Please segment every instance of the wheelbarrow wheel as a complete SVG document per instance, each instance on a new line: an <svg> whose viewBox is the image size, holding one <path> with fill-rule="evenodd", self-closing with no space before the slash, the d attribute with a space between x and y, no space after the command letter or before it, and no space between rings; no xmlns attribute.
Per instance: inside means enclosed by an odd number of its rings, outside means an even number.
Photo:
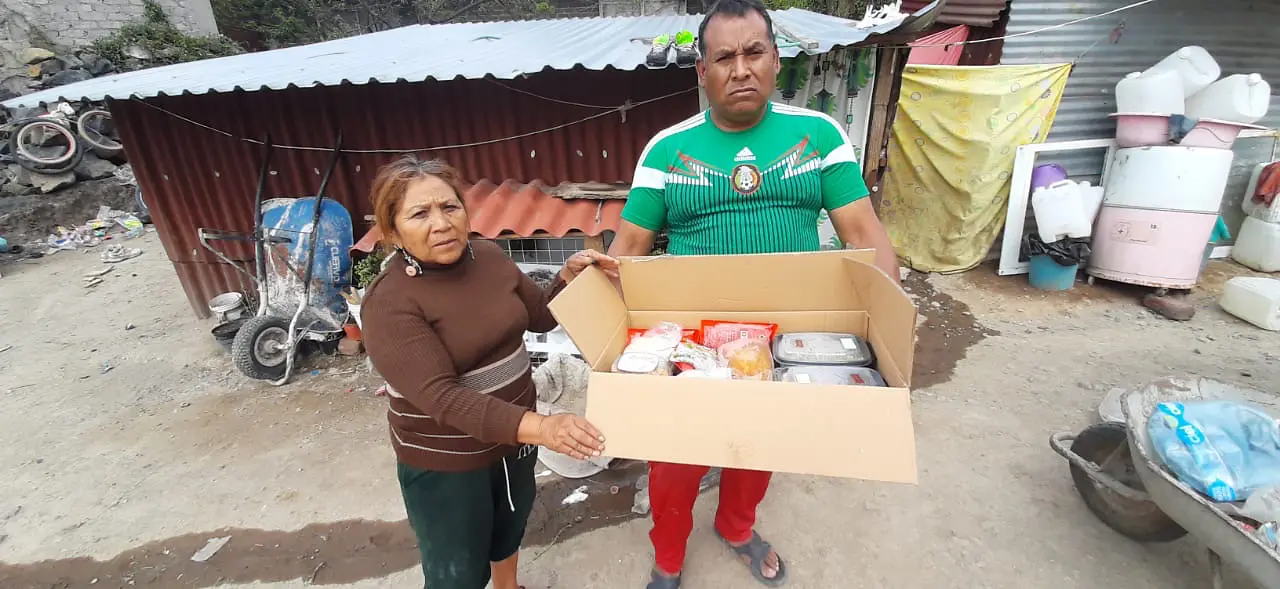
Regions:
<svg viewBox="0 0 1280 589"><path fill-rule="evenodd" d="M1183 537L1187 532L1160 509L1154 502L1133 500L1122 496L1094 480L1087 471L1073 463L1069 466L1075 486L1087 508L1105 524L1120 534L1140 542L1170 542ZM1102 471L1135 489L1145 491L1137 473L1127 441L1127 428L1123 423L1103 422L1087 428L1076 437L1071 446L1071 451L1100 467Z"/></svg>
<svg viewBox="0 0 1280 589"><path fill-rule="evenodd" d="M246 321L236 335L232 348L232 356L237 368L249 377L258 380L277 380L283 377L286 371L288 356L292 351L289 346L289 324L285 319L271 316L257 316Z"/></svg>

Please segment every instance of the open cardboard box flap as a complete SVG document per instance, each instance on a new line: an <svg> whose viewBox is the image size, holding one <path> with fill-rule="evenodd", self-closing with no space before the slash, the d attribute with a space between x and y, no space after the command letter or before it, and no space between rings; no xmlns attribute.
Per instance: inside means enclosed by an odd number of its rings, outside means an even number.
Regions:
<svg viewBox="0 0 1280 589"><path fill-rule="evenodd" d="M843 250L816 253L638 258L621 259L622 297L603 273L590 267L553 300L550 308L593 369L588 384L587 418L607 436L607 453L614 457L912 483L916 482L915 449L908 388L913 363L916 311L905 292L873 264L872 250ZM876 350L878 367L890 387L831 386L777 382L722 381L609 373L613 362L625 347L627 328L644 328L665 320L696 328L704 318L777 322L781 331L849 331L865 337Z"/></svg>

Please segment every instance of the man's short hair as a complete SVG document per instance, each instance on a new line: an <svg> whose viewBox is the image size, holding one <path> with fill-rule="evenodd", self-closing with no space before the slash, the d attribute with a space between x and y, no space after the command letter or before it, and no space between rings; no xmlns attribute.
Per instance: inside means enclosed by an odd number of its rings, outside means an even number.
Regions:
<svg viewBox="0 0 1280 589"><path fill-rule="evenodd" d="M761 0L719 0L713 4L704 17L699 25L697 42L699 53L702 57L706 57L705 31L711 19L717 15L736 17L744 17L751 11L756 11L762 16L766 24L768 37L771 42L777 44L772 20L766 7Z"/></svg>

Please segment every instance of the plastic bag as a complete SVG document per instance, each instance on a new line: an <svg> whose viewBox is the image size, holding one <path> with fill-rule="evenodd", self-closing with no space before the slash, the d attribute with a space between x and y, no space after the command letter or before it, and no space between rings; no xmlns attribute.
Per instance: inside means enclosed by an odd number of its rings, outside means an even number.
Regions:
<svg viewBox="0 0 1280 589"><path fill-rule="evenodd" d="M1256 491L1250 496L1241 510L1241 514L1260 522L1280 522L1280 488L1271 487Z"/></svg>
<svg viewBox="0 0 1280 589"><path fill-rule="evenodd" d="M686 341L694 343L700 343L699 330L697 329L681 329L682 341ZM628 344L636 337L644 335L649 330L639 329L628 329Z"/></svg>
<svg viewBox="0 0 1280 589"><path fill-rule="evenodd" d="M731 340L718 348L718 355L731 372L733 378L741 380L771 380L774 367L772 356L769 346L766 342L753 338L745 338Z"/></svg>
<svg viewBox="0 0 1280 589"><path fill-rule="evenodd" d="M712 348L717 348L731 341L739 339L756 339L768 345L776 334L778 325L770 323L761 323L702 320L702 344Z"/></svg>
<svg viewBox="0 0 1280 589"><path fill-rule="evenodd" d="M1244 403L1225 400L1159 403L1149 418L1147 429L1157 456L1180 480L1216 501L1227 502L1246 500L1254 493L1280 484L1280 429L1269 415Z"/></svg>
<svg viewBox="0 0 1280 589"><path fill-rule="evenodd" d="M732 370L726 367L717 367L705 370L696 369L683 371L676 375L678 377L707 379L728 380L732 378Z"/></svg>
<svg viewBox="0 0 1280 589"><path fill-rule="evenodd" d="M661 357L664 361L669 358L672 352L682 339L683 330L677 323L663 322L631 338L625 347L625 353L648 353Z"/></svg>
<svg viewBox="0 0 1280 589"><path fill-rule="evenodd" d="M699 370L710 370L719 367L718 355L715 350L683 339L676 347L671 356L671 361L680 371Z"/></svg>
<svg viewBox="0 0 1280 589"><path fill-rule="evenodd" d="M624 351L615 361L612 366L612 371L617 373L638 374L661 376L670 376L670 371L668 359L653 353Z"/></svg>

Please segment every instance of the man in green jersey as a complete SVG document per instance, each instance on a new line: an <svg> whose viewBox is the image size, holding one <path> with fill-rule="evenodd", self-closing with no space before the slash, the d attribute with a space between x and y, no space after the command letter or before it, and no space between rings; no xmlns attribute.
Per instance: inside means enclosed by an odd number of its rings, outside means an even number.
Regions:
<svg viewBox="0 0 1280 589"><path fill-rule="evenodd" d="M699 28L697 74L711 108L657 134L646 146L638 163L620 227L608 252L612 256L648 255L657 233L665 228L669 236L668 253L675 255L708 255L819 251L818 218L825 208L842 243L876 250L876 265L898 282L898 264L888 237L870 203L855 152L846 132L827 114L770 102L781 63L769 14L760 0L720 0L706 15ZM657 558L648 589L675 589L679 587L687 540L692 528L692 510L706 466L651 463L649 489L654 524L650 536ZM756 579L772 587L786 580L785 562L753 529L758 505L768 489L771 473L726 469L721 475L720 502L715 520L716 532L748 566Z"/></svg>

